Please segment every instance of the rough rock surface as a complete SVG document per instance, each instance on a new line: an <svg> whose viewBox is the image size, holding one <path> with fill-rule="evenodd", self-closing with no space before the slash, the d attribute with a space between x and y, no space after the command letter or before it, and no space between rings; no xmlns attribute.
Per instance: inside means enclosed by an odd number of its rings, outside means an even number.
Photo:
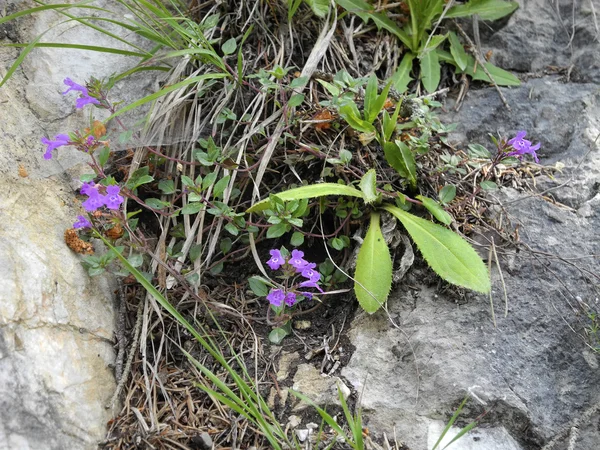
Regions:
<svg viewBox="0 0 600 450"><path fill-rule="evenodd" d="M69 77L80 83L91 76L104 77L130 67L132 61L119 57L52 49L36 49L9 82L0 89L0 340L0 449L93 449L104 436L106 423L113 413L105 408L116 387L111 364L114 360L113 344L114 317L111 279L104 277L90 279L79 263L81 258L66 247L63 235L83 210L75 197L79 175L91 172L83 163L87 158L72 149L58 149L57 157L49 161L42 159L44 149L39 138L82 128L87 123L89 111L74 110L74 96L62 96L64 78ZM0 42L27 42L65 18L55 13L46 12L0 27ZM115 43L70 22L46 34L47 41L72 42L115 47ZM18 55L15 49L4 47L0 49L0 78L4 76ZM9 13L32 6L29 2L16 1L7 6ZM143 94L144 84L139 84L124 100L128 103Z"/></svg>
<svg viewBox="0 0 600 450"><path fill-rule="evenodd" d="M599 449L598 413L586 418L585 411L600 401L599 356L591 350L586 341L587 312L599 312L598 271L600 209L600 114L598 74L599 49L588 3L527 1L509 20L482 35L485 52L490 41L498 64L509 70L538 71L538 78L529 79L520 88L502 89L513 111L507 111L493 88L470 91L459 113L450 112L453 104L449 102L446 120L460 124L451 141L463 143L479 143L492 148L487 133L509 136L520 130L527 130L532 140L543 144L539 154L544 164L564 163L564 171L553 180L543 177L537 180L537 188L557 200L558 204L508 188L492 194L502 206L496 211L519 227L520 240L534 251L502 248L499 255L508 296L508 315L504 317L502 287L497 269L493 270L493 292L496 309L497 329L492 324L489 298L469 294L463 299L419 283L424 271L416 269L409 273L406 283L394 290L388 303L390 316L400 328L394 328L383 310L371 316L362 313L355 319L349 336L356 350L342 374L362 394L361 401L366 423L374 433L395 433L414 450L430 449L440 432L439 421L446 422L467 393L472 396L461 416L467 422L487 410L481 430L472 432L451 447L455 449L539 449L566 427L583 417L575 449ZM566 80L566 74L542 74L550 65L571 66L581 84ZM554 449L567 449L569 438L560 440ZM571 28L571 8L575 5L575 28ZM562 19L555 12L557 3Z"/></svg>

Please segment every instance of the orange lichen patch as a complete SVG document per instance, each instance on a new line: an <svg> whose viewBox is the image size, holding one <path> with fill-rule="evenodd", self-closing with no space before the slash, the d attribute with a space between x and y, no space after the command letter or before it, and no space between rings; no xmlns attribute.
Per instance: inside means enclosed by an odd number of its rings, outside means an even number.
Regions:
<svg viewBox="0 0 600 450"><path fill-rule="evenodd" d="M19 164L18 169L18 174L19 176L24 178L28 176L28 173L24 166L25 165Z"/></svg>
<svg viewBox="0 0 600 450"><path fill-rule="evenodd" d="M106 133L106 129L105 125L101 122L97 120L94 120L92 128L92 132L95 137L99 138L105 135Z"/></svg>
<svg viewBox="0 0 600 450"><path fill-rule="evenodd" d="M388 97L384 103L383 107L384 109L388 109L394 107L395 105L395 103Z"/></svg>
<svg viewBox="0 0 600 450"><path fill-rule="evenodd" d="M91 244L80 239L77 233L74 229L70 228L65 231L64 235L64 239L67 246L73 251L77 253L82 254L90 255L94 253L94 248Z"/></svg>
<svg viewBox="0 0 600 450"><path fill-rule="evenodd" d="M110 238L111 239L115 240L123 236L124 232L123 227L119 224L117 224L105 232L106 236Z"/></svg>
<svg viewBox="0 0 600 450"><path fill-rule="evenodd" d="M322 131L330 128L331 124L330 122L336 118L329 110L325 109L318 112L312 119L312 120L320 122L315 124L315 129Z"/></svg>

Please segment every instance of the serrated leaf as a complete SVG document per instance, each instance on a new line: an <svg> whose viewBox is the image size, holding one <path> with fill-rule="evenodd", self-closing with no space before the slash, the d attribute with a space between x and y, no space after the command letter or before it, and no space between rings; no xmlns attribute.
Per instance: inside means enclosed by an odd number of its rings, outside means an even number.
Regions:
<svg viewBox="0 0 600 450"><path fill-rule="evenodd" d="M449 35L450 47L450 51L458 68L462 71L466 69L468 58L468 56L464 49L464 48L458 37L454 32L450 32Z"/></svg>
<svg viewBox="0 0 600 450"><path fill-rule="evenodd" d="M448 18L453 18L470 16L476 14L483 20L496 20L509 14L516 10L519 6L517 2L509 2L501 0L471 0L465 4L452 7L447 13L445 17Z"/></svg>
<svg viewBox="0 0 600 450"><path fill-rule="evenodd" d="M224 55L229 55L234 53L237 45L236 43L236 39L234 38L229 38L221 47L221 49Z"/></svg>
<svg viewBox="0 0 600 450"><path fill-rule="evenodd" d="M334 195L339 195L364 198L364 196L362 192L354 187L335 183L320 183L292 189L273 195L278 199L282 201L297 200ZM270 199L265 199L257 203L247 210L248 213L262 211L270 208Z"/></svg>
<svg viewBox="0 0 600 450"><path fill-rule="evenodd" d="M450 185L445 185L440 192L439 195L440 202L443 204L447 204L449 203L455 198L456 194L456 186L454 185L448 184Z"/></svg>
<svg viewBox="0 0 600 450"><path fill-rule="evenodd" d="M420 73L421 80L427 92L432 93L437 89L441 78L441 67L439 61L437 52L434 50L426 52L420 58L421 75Z"/></svg>
<svg viewBox="0 0 600 450"><path fill-rule="evenodd" d="M462 237L448 229L408 213L397 207L390 205L384 205L383 209L394 215L403 225L421 252L424 258L433 270L442 278L450 283L468 288L481 293L487 293L491 289L489 273L485 265L475 250Z"/></svg>
<svg viewBox="0 0 600 450"><path fill-rule="evenodd" d="M392 262L388 247L381 231L379 223L380 218L380 214L376 212L372 212L369 228L359 251L356 262L355 281L354 290L360 305L366 312L373 313L379 309L386 301L391 289L392 281Z"/></svg>
<svg viewBox="0 0 600 450"><path fill-rule="evenodd" d="M325 17L329 11L330 0L304 0L309 6L315 15L321 18Z"/></svg>
<svg viewBox="0 0 600 450"><path fill-rule="evenodd" d="M360 180L359 186L364 196L365 203L370 204L376 201L379 197L376 188L376 173L375 169L370 169Z"/></svg>
<svg viewBox="0 0 600 450"><path fill-rule="evenodd" d="M234 224L230 222L224 226L224 229L231 234L231 235L236 236L239 234L239 231L235 224Z"/></svg>
<svg viewBox="0 0 600 450"><path fill-rule="evenodd" d="M435 200L425 197L421 195L417 195L416 198L422 201L423 205L436 219L445 224L448 225L452 222L452 216L443 209Z"/></svg>
<svg viewBox="0 0 600 450"><path fill-rule="evenodd" d="M405 53L399 66L396 72L392 77L392 87L400 93L404 93L407 89L408 85L413 78L410 76L413 66L413 62L415 55L411 52Z"/></svg>

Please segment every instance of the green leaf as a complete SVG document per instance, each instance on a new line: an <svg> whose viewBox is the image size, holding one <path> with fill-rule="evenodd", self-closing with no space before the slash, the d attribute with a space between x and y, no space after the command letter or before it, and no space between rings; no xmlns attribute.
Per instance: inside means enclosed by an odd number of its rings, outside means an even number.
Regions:
<svg viewBox="0 0 600 450"><path fill-rule="evenodd" d="M456 189L455 185L448 184L443 187L439 194L440 203L444 204L448 204L449 203L455 198L456 194Z"/></svg>
<svg viewBox="0 0 600 450"><path fill-rule="evenodd" d="M80 181L84 183L90 182L91 181L95 179L97 175L93 173L91 174L84 174L80 176Z"/></svg>
<svg viewBox="0 0 600 450"><path fill-rule="evenodd" d="M163 201L159 199L155 198L148 198L144 201L146 205L155 210L160 210L165 208L171 206L171 202Z"/></svg>
<svg viewBox="0 0 600 450"><path fill-rule="evenodd" d="M166 195L171 194L175 192L175 189L173 180L160 180L158 186L159 190L160 190Z"/></svg>
<svg viewBox="0 0 600 450"><path fill-rule="evenodd" d="M294 246L295 247L301 246L304 242L305 238L303 233L297 231L292 234L290 241L290 245Z"/></svg>
<svg viewBox="0 0 600 450"><path fill-rule="evenodd" d="M424 87L430 93L434 92L438 87L441 77L441 67L439 61L437 52L433 50L427 52L420 57L420 62L421 72L420 76Z"/></svg>
<svg viewBox="0 0 600 450"><path fill-rule="evenodd" d="M487 293L491 289L489 273L484 263L474 249L462 237L448 229L408 213L397 207L390 205L384 205L383 208L398 218L412 238L430 267L442 278L450 283L468 288L478 292Z"/></svg>
<svg viewBox="0 0 600 450"><path fill-rule="evenodd" d="M315 15L321 18L323 18L328 14L329 10L330 0L304 0L309 6Z"/></svg>
<svg viewBox="0 0 600 450"><path fill-rule="evenodd" d="M190 187L194 187L195 185L194 181L189 177L188 176L182 175L181 177L181 181L183 185Z"/></svg>
<svg viewBox="0 0 600 450"><path fill-rule="evenodd" d="M471 0L465 4L452 7L447 13L445 17L448 18L453 18L470 16L476 14L483 20L496 20L509 14L516 10L519 6L517 2L509 2L501 0Z"/></svg>
<svg viewBox="0 0 600 450"><path fill-rule="evenodd" d="M379 309L387 299L391 289L392 279L392 262L388 247L381 231L379 223L380 218L380 214L372 211L371 216L370 225L357 257L356 265L354 290L360 305L366 312L373 313Z"/></svg>
<svg viewBox="0 0 600 450"><path fill-rule="evenodd" d="M295 107L301 105L305 98L304 94L294 94L289 100L287 104L290 107Z"/></svg>
<svg viewBox="0 0 600 450"><path fill-rule="evenodd" d="M360 113L356 105L353 101L349 101L339 108L339 113L353 129L365 133L371 133L375 131L375 129L372 124L368 122L361 119Z"/></svg>
<svg viewBox="0 0 600 450"><path fill-rule="evenodd" d="M265 297L269 292L270 288L273 284L268 280L260 276L253 276L248 279L250 288L254 294L260 297Z"/></svg>
<svg viewBox="0 0 600 450"><path fill-rule="evenodd" d="M468 147L469 157L474 158L488 159L491 158L491 153L483 146L479 144L469 144Z"/></svg>
<svg viewBox="0 0 600 450"><path fill-rule="evenodd" d="M221 47L221 49L224 55L229 55L234 53L236 48L236 39L234 38L229 38Z"/></svg>
<svg viewBox="0 0 600 450"><path fill-rule="evenodd" d="M143 263L143 255L138 253L134 253L128 257L128 262L134 267L140 267Z"/></svg>
<svg viewBox="0 0 600 450"><path fill-rule="evenodd" d="M485 73L481 67L477 66L477 70L474 72L475 64L475 60L471 55L467 55L467 65L465 70L461 71L451 54L445 51L439 49L435 49L440 61L449 63L455 65L459 73L465 73L470 76L475 80L491 82L489 78ZM515 76L509 72L497 67L486 61L485 66L499 86L520 86L520 80Z"/></svg>
<svg viewBox="0 0 600 450"><path fill-rule="evenodd" d="M192 262L196 261L201 254L202 252L202 245L198 244L194 244L190 249L189 254L190 261Z"/></svg>
<svg viewBox="0 0 600 450"><path fill-rule="evenodd" d="M480 187L484 190L488 191L490 190L494 190L498 189L498 187L496 183L491 181L483 181L480 183Z"/></svg>
<svg viewBox="0 0 600 450"><path fill-rule="evenodd" d="M413 62L415 55L411 52L405 53L399 66L395 74L391 77L392 83L392 87L400 93L404 93L407 89L408 85L413 78L410 75L413 66Z"/></svg>
<svg viewBox="0 0 600 450"><path fill-rule="evenodd" d="M273 195L283 201L298 200L317 197L321 197L331 195L341 195L362 198L364 198L363 192L353 187L342 184L332 183L320 183L292 189ZM270 208L270 199L267 198L255 204L246 211L249 213L261 211Z"/></svg>
<svg viewBox="0 0 600 450"><path fill-rule="evenodd" d="M110 155L110 151L109 147L105 146L100 151L98 155L98 162L101 167L102 167L106 164L108 160Z"/></svg>
<svg viewBox="0 0 600 450"><path fill-rule="evenodd" d="M417 195L416 198L422 201L423 205L434 217L444 224L449 225L452 221L452 216L443 209L435 200L425 197L421 195Z"/></svg>
<svg viewBox="0 0 600 450"><path fill-rule="evenodd" d="M236 225L235 224L230 222L224 226L224 229L231 234L231 235L236 236L239 234L239 231Z"/></svg>
<svg viewBox="0 0 600 450"><path fill-rule="evenodd" d="M454 32L450 32L449 35L450 47L450 51L458 68L463 72L466 68L468 60L468 56L464 49L464 48L458 37Z"/></svg>
<svg viewBox="0 0 600 450"><path fill-rule="evenodd" d="M279 327L274 329L269 333L268 338L270 342L276 345L279 345L288 334L289 334L287 330L282 327Z"/></svg>
<svg viewBox="0 0 600 450"><path fill-rule="evenodd" d="M227 175L219 180L214 186L213 191L213 196L219 198L221 198L224 191L228 184L230 179L230 175Z"/></svg>
<svg viewBox="0 0 600 450"><path fill-rule="evenodd" d="M267 231L266 237L269 239L280 237L291 229L290 225L282 222L282 223L277 224L270 227Z"/></svg>
<svg viewBox="0 0 600 450"><path fill-rule="evenodd" d="M384 146L384 155L387 162L403 177L407 179L412 187L415 188L417 183L416 172L416 162L413 154L409 147L401 141L397 140L393 143L386 143Z"/></svg>
<svg viewBox="0 0 600 450"><path fill-rule="evenodd" d="M184 206L181 210L181 214L187 215L188 214L195 214L199 212L200 210L204 208L204 204L199 202L195 202L197 203L190 203Z"/></svg>
<svg viewBox="0 0 600 450"><path fill-rule="evenodd" d="M376 201L379 197L376 188L376 173L375 169L370 169L363 176L360 181L359 186L364 196L365 203L370 204Z"/></svg>
<svg viewBox="0 0 600 450"><path fill-rule="evenodd" d="M397 104L393 115L390 117L386 110L383 113L383 130L382 128L383 141L382 145L388 142L393 134L393 133L396 128L400 111L401 110L402 102L401 101Z"/></svg>

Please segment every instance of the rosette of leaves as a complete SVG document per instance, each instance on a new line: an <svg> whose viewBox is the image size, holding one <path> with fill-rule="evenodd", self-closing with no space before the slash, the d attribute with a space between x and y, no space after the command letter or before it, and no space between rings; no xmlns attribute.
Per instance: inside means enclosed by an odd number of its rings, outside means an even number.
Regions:
<svg viewBox="0 0 600 450"><path fill-rule="evenodd" d="M483 293L489 292L491 288L489 275L486 266L471 245L456 233L440 225L414 215L395 205L383 201L376 188L376 173L372 168L360 180L359 189L345 184L323 183L299 187L274 195L281 201L298 201L310 198L329 196L347 196L362 199L371 209L369 227L358 254L354 276L356 296L362 308L369 313L377 311L387 299L392 286L392 261L389 250L380 227L380 211L387 211L400 221L419 249L425 260L434 271L443 279L453 284ZM437 219L447 224L451 218L438 203L431 199L420 197L423 204ZM272 196L253 205L247 212L252 213L264 211L272 208Z"/></svg>

